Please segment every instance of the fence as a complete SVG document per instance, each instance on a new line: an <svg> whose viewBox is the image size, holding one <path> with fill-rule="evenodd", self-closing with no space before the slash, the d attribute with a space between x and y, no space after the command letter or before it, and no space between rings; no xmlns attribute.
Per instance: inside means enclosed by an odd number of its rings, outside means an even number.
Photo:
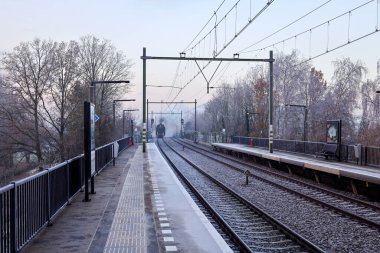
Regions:
<svg viewBox="0 0 380 253"><path fill-rule="evenodd" d="M1 239L0 252L9 253L20 251L30 240L56 216L61 209L65 207L84 184L84 154L33 175L0 188L0 235ZM113 160L113 142L96 149L96 160L95 165L97 174ZM131 143L130 137L118 140L119 147L119 153L128 147Z"/></svg>
<svg viewBox="0 0 380 253"><path fill-rule="evenodd" d="M227 137L226 136L219 132L211 132L205 133L197 132L197 141L206 142L206 143L221 142L225 142ZM188 131L184 133L184 138L186 139L193 140L194 142L195 136L195 132L193 131Z"/></svg>
<svg viewBox="0 0 380 253"><path fill-rule="evenodd" d="M340 144L340 157L341 161L345 162L354 163L367 166L380 167L380 148L378 147L360 146L359 149L358 159L355 155L355 145ZM274 139L273 145L273 149L275 150L308 155L314 155L318 152L321 152L325 143L321 142L310 142L294 140L290 140ZM262 148L269 148L268 143L269 143L268 138L245 137L241 136L234 136L232 142Z"/></svg>

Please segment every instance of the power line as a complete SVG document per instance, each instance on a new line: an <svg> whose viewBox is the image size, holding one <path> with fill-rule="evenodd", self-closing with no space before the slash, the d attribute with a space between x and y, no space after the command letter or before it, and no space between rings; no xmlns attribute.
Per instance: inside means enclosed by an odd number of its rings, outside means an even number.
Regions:
<svg viewBox="0 0 380 253"><path fill-rule="evenodd" d="M312 31L322 26L326 25L328 29L332 22L344 16L349 15L350 15L355 11L375 1L376 0L370 0L352 9L334 17L324 22L312 27L305 30L301 32L274 43L266 46L259 49L249 50L241 53L257 52L258 51L265 50L271 47L273 47L277 45L293 39L296 41L297 37L307 33L312 33ZM375 33L379 31L378 27L376 27L374 32L371 32L353 40L350 40L349 36L348 38L348 42L340 45L332 49L328 49L328 44L327 47L326 52L322 53L319 55L313 57L309 56L309 60L310 60L327 53L333 51L346 45ZM348 31L350 28L350 22L348 22ZM328 37L327 43L329 43L330 37ZM377 5L379 1L377 0Z"/></svg>
<svg viewBox="0 0 380 253"><path fill-rule="evenodd" d="M226 1L224 0L222 2L214 12L212 16L210 18L202 28L193 39L185 48L182 52L186 52L187 50L191 45L207 26L219 10L224 3Z"/></svg>
<svg viewBox="0 0 380 253"><path fill-rule="evenodd" d="M298 65L302 64L306 62L314 59L329 53L343 47L365 38L378 32L380 31L378 29L374 30L376 31L370 32L364 35L349 41L345 43L328 50L327 51L314 56L310 57L307 59L303 61L298 64L296 65Z"/></svg>
<svg viewBox="0 0 380 253"><path fill-rule="evenodd" d="M256 42L241 50L237 53L245 53L244 51L254 46L267 39L280 32L294 24L311 14L321 8L333 0L329 0L325 2L307 13L300 17L288 24L272 33L263 38Z"/></svg>
<svg viewBox="0 0 380 253"><path fill-rule="evenodd" d="M192 51L196 49L196 46L201 44L202 40L204 40L210 34L211 34L214 30L216 35L218 27L221 23L223 20L227 19L228 15L234 10L235 10L235 33L229 41L218 51L217 41L217 37L215 35L213 57L215 58L225 50L243 31L255 20L275 1L273 0L268 0L264 7L263 7L252 17L250 12L250 17L248 18L248 22L238 31L236 26L238 13L237 15L237 7L240 1L241 0L239 0L229 10L219 22L216 22L214 27L197 43L192 47L187 49L187 51L191 50ZM198 71L183 87L183 89L179 91L173 99L173 101L177 98L180 93L202 72ZM202 71L210 65L211 61L209 61L202 67Z"/></svg>

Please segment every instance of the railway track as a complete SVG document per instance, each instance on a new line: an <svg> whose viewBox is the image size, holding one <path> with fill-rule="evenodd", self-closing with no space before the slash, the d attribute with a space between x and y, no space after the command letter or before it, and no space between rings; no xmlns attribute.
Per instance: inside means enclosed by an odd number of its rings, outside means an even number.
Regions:
<svg viewBox="0 0 380 253"><path fill-rule="evenodd" d="M172 140L181 145L185 145L189 149L208 158L225 165L233 169L243 173L248 169L250 172L250 177L255 178L264 182L301 197L307 200L312 201L335 211L343 215L357 220L380 230L380 207L364 201L344 195L316 185L275 172L255 166L249 163L223 155L219 153L211 151L183 141Z"/></svg>
<svg viewBox="0 0 380 253"><path fill-rule="evenodd" d="M206 208L229 235L241 252L323 252L322 250L269 215L246 199L242 197L219 181L211 176L201 168L193 163L176 151L162 140L158 140L157 145L165 157L174 169Z"/></svg>

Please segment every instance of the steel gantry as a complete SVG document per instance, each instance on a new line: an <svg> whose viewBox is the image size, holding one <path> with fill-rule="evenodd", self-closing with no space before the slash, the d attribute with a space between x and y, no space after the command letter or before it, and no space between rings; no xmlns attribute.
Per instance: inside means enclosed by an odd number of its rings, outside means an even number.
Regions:
<svg viewBox="0 0 380 253"><path fill-rule="evenodd" d="M140 57L143 61L143 152L146 152L146 124L147 120L146 95L146 89L147 85L146 78L146 60L164 60L187 61L195 61L201 73L205 79L207 84L207 93L209 89L209 84L217 69L220 67L220 63L217 68L209 80L205 76L202 68L198 65L198 61L206 61L210 62L214 61L221 62L225 61L234 62L265 62L269 63L269 150L272 154L273 150L273 87L273 62L275 61L273 57L273 51L269 52L269 59L251 59L239 58L239 54L235 54L233 58L220 58L190 57L186 57L186 53L180 53L180 57L168 57L146 56L146 49L144 46L143 51L143 55ZM166 102L170 104L174 102L172 102Z"/></svg>
<svg viewBox="0 0 380 253"><path fill-rule="evenodd" d="M180 115L180 135L182 139L182 128L183 122L182 111L180 112L172 112L168 113L158 112L154 112L152 111L151 113L152 117L151 122L153 119L153 115ZM153 132L153 123L151 123L151 126ZM149 124L149 117L148 119L148 126ZM148 114L149 116L149 113ZM149 130L149 127L148 128Z"/></svg>
<svg viewBox="0 0 380 253"><path fill-rule="evenodd" d="M186 102L182 101L176 102L175 101L171 102L164 101L156 102L151 102L148 100L146 100L147 109L148 107L149 109L149 104L194 104L195 106L195 113L194 130L195 136L194 141L196 144L197 140L197 101L195 98L194 102ZM148 122L148 112L147 114L146 122ZM182 119L182 114L181 116L181 121ZM146 110L148 111L148 109ZM144 150L143 152L145 152ZM144 118L145 120L145 117ZM143 144L144 146L144 143Z"/></svg>
<svg viewBox="0 0 380 253"><path fill-rule="evenodd" d="M115 128L115 119L116 121L115 116L115 112L116 102L122 102L133 101L137 101L134 99L116 99L118 100L113 100L113 125Z"/></svg>
<svg viewBox="0 0 380 253"><path fill-rule="evenodd" d="M120 138L124 138L125 128L125 112L139 111L139 109L125 109L127 110L123 110L123 122L122 133L122 137ZM133 126L131 129L131 135L133 139Z"/></svg>

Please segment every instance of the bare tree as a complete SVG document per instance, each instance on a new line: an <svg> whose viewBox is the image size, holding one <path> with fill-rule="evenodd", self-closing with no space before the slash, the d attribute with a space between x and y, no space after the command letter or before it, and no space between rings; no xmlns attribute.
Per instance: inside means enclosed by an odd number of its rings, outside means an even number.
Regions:
<svg viewBox="0 0 380 253"><path fill-rule="evenodd" d="M324 108L324 103L325 95L327 87L327 83L324 78L322 71L318 71L313 66L309 72L310 79L305 90L305 107L306 105L308 115L306 124L305 124L307 136L307 140L312 141L324 141L325 135L325 126L327 118L326 114L322 108Z"/></svg>
<svg viewBox="0 0 380 253"><path fill-rule="evenodd" d="M125 80L131 78L131 63L122 52L116 50L114 46L107 40L101 40L91 35L80 38L79 49L79 53L81 60L81 67L83 75L83 80L86 85L93 81L99 80L103 81L118 80ZM127 93L128 85L117 85L103 84L96 87L94 101L96 103L97 113L101 118L97 129L98 129L97 133L101 143L109 141L102 137L109 135L106 130L112 130L111 120L110 116L112 112L112 104L113 100L121 97L123 93Z"/></svg>
<svg viewBox="0 0 380 253"><path fill-rule="evenodd" d="M306 105L306 92L309 81L309 77L310 63L301 63L302 60L294 50L291 54L287 55L279 53L275 56L274 71L274 117L276 120L274 126L277 138L286 138L288 139L296 137L300 139L302 132L303 125L302 120L302 112L300 113L298 109L291 107L287 107L288 104L295 104Z"/></svg>
<svg viewBox="0 0 380 253"><path fill-rule="evenodd" d="M56 59L54 69L52 76L52 83L46 92L42 101L42 103L44 110L41 114L44 120L47 124L44 125L50 141L49 144L59 151L60 161L64 161L67 157L65 156L66 152L66 137L68 140L67 131L67 127L74 119L73 114L77 107L82 105L79 101L74 99L75 86L80 85L81 72L79 66L79 59L78 55L79 49L77 44L74 40L68 43L62 42L55 48L55 57Z"/></svg>
<svg viewBox="0 0 380 253"><path fill-rule="evenodd" d="M328 107L324 110L330 119L341 119L343 123L342 132L343 130L342 139L348 143L356 141L356 128L354 116L354 110L359 108L358 100L359 98L359 93L362 83L362 79L367 70L360 61L352 62L349 57L334 61L334 73L331 84L328 88L328 92L325 103Z"/></svg>
<svg viewBox="0 0 380 253"><path fill-rule="evenodd" d="M380 87L380 81L379 76L373 80L368 80L363 83L361 90L361 105L362 113L359 126L358 133L358 141L366 145L379 145L380 141L378 133L380 129L380 124L379 120L380 114L380 100L379 95L375 93Z"/></svg>
<svg viewBox="0 0 380 253"><path fill-rule="evenodd" d="M42 154L41 133L40 127L41 127L40 109L43 95L50 87L54 70L55 59L54 54L54 50L57 44L50 41L42 41L36 38L34 41L21 44L14 48L13 52L9 53L5 53L2 63L7 74L5 78L12 91L19 98L18 105L20 106L19 115L10 115L13 125L21 134L30 138L33 144L33 149L29 151L36 154L39 164L43 158ZM17 144L27 147L31 146L12 135L10 137Z"/></svg>

